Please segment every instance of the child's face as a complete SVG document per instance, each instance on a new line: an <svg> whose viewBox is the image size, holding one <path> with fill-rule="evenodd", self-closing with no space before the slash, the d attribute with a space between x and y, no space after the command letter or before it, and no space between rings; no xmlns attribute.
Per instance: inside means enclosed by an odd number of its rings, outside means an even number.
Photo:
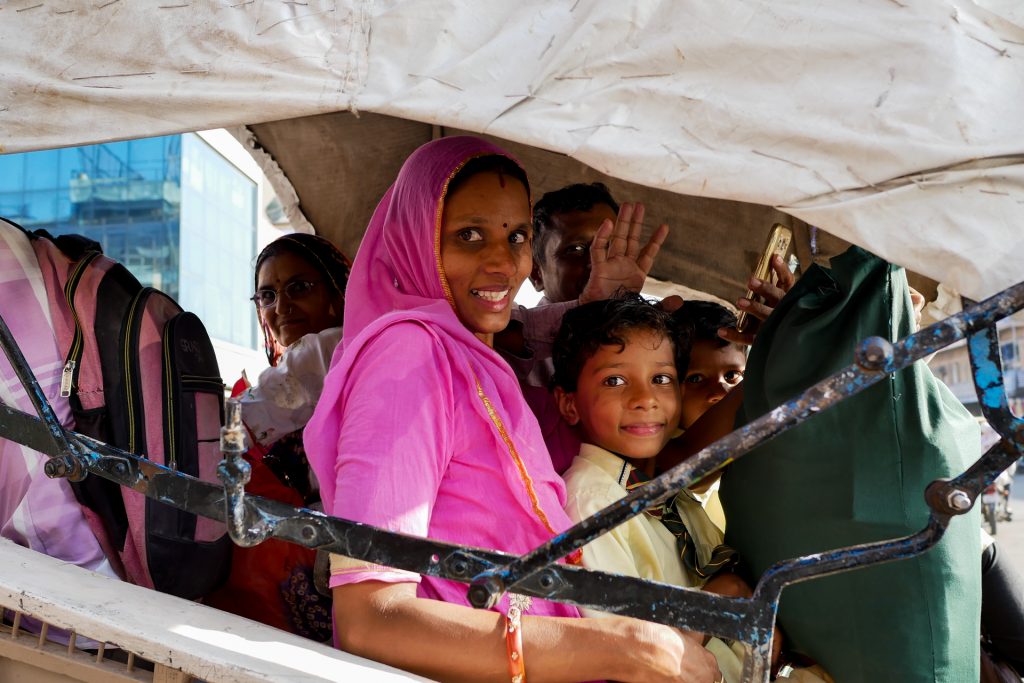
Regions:
<svg viewBox="0 0 1024 683"><path fill-rule="evenodd" d="M584 441L630 458L651 458L659 453L678 426L681 408L680 391L672 343L662 335L646 331L637 331L624 336L625 346L621 351L617 345L603 346L583 365L575 392L568 393L556 388L556 395L563 418L571 425L578 425Z"/></svg>
<svg viewBox="0 0 1024 683"><path fill-rule="evenodd" d="M681 425L684 429L690 427L706 410L719 401L730 391L742 381L746 360L743 350L731 343L720 347L712 340L696 340L692 347L689 364L683 384L682 416Z"/></svg>

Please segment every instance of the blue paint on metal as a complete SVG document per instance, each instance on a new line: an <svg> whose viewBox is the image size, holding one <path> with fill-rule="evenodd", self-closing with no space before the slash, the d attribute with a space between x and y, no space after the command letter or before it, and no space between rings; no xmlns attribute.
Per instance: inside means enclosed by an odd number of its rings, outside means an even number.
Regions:
<svg viewBox="0 0 1024 683"><path fill-rule="evenodd" d="M975 366L974 379L978 390L979 400L989 407L998 408L1006 403L1006 396L1002 381L1002 373L995 359L991 357L992 346L989 336L985 334L975 334L968 339L969 350L972 355L972 361Z"/></svg>

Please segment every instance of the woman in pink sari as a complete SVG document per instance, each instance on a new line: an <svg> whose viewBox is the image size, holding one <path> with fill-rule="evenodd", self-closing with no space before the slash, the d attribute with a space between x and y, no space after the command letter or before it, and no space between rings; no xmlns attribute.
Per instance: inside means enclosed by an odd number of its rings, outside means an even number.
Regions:
<svg viewBox="0 0 1024 683"><path fill-rule="evenodd" d="M565 486L555 473L538 426L507 363L493 349L493 337L509 323L512 298L531 269L531 218L526 175L517 162L497 147L473 137L455 137L429 142L411 155L376 209L353 266L346 299L344 340L335 355L319 404L306 430L305 446L329 514L413 535L522 554L571 525L562 510ZM716 663L692 636L660 625L622 617L584 619L572 606L536 599L522 609L521 623L506 598L491 612L468 607L465 585L334 555L331 580L334 597L336 638L345 650L442 680L524 681L524 664L531 681L582 681L606 678L624 681L717 681ZM607 253L610 229L599 236Z"/></svg>

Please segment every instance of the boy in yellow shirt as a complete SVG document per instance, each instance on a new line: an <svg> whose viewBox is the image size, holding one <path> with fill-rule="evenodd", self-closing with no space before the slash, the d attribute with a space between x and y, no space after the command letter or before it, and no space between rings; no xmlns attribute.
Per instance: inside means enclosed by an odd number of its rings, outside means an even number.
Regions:
<svg viewBox="0 0 1024 683"><path fill-rule="evenodd" d="M577 430L582 442L580 452L564 475L567 486L566 512L575 522L586 518L625 496L630 488L652 476L655 457L677 432L684 405L680 378L688 366L692 327L680 327L673 317L635 294L620 298L587 304L567 312L554 345L554 395L563 419ZM715 574L731 561L734 552L722 544L723 532L708 516L703 504L713 488L701 495L684 489L669 503L635 517L584 546L583 563L588 568L709 591L730 596L751 596L750 588L742 579L727 571ZM727 681L737 683L741 676L743 648L712 637L705 646L714 654ZM816 676L800 680L820 681Z"/></svg>
<svg viewBox="0 0 1024 683"><path fill-rule="evenodd" d="M555 345L554 394L563 418L578 430L584 445L564 476L567 483L567 514L577 522L627 494L630 484L652 474L654 458L677 431L682 407L678 368L688 365L689 335L680 334L671 316L635 295L584 305L567 313ZM701 587L708 580L699 567L687 567L678 550L678 538L654 515L645 512L583 547L585 567L690 587ZM691 534L712 533L720 540L721 534L697 503L681 516ZM708 644L731 683L727 670L738 672L738 654L714 638ZM727 585L740 580L729 574L719 582ZM735 586L724 586L729 594L734 594Z"/></svg>

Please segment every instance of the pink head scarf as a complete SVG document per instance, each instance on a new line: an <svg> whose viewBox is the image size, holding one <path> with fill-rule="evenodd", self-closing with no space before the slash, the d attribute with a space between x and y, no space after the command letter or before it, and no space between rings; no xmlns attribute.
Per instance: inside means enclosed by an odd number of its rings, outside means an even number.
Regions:
<svg viewBox="0 0 1024 683"><path fill-rule="evenodd" d="M351 273L347 291L353 302L345 310L345 341L352 340L370 324L388 313L418 309L445 302L447 285L441 272L439 234L443 199L450 179L472 158L489 155L508 156L503 150L481 139L464 136L441 139L421 146L404 163L396 180L380 201L363 238Z"/></svg>
<svg viewBox="0 0 1024 683"><path fill-rule="evenodd" d="M570 526L560 506L564 501L564 486L553 470L538 423L523 398L519 384L508 364L458 320L441 263L440 238L443 205L449 183L465 164L475 157L497 155L519 162L491 143L472 137L447 137L423 145L406 160L397 178L378 204L354 261L346 295L344 338L335 353L318 407L304 434L308 459L319 480L325 506L335 499L335 465L338 455L339 422L336 410L344 411L345 380L361 351L379 335L396 322L415 320L435 330L444 341L445 350L453 362L452 391L475 397L475 415L465 415L464 419L480 419L490 426L496 452L500 453L505 482L522 506L517 522L538 525L549 536Z"/></svg>

